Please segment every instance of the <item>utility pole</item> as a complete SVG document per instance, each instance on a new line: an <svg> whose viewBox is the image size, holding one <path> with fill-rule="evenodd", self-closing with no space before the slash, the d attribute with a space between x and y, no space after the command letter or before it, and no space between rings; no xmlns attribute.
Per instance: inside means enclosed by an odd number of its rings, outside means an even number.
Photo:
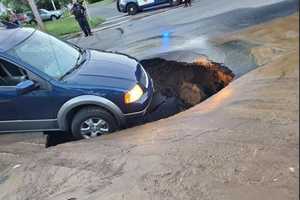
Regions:
<svg viewBox="0 0 300 200"><path fill-rule="evenodd" d="M36 5L34 1L35 0L27 0L30 6L36 21L37 21L39 28L39 29L44 30L45 30L45 28L39 13Z"/></svg>
<svg viewBox="0 0 300 200"><path fill-rule="evenodd" d="M54 0L51 0L52 5L54 10L57 10L57 8L56 8Z"/></svg>

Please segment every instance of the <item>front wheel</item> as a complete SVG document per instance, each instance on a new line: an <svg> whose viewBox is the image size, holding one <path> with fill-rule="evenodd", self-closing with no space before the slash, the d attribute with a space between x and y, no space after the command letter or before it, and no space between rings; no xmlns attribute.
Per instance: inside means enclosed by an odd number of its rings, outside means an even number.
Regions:
<svg viewBox="0 0 300 200"><path fill-rule="evenodd" d="M127 11L129 15L135 15L138 11L138 6L134 3L130 3L127 7Z"/></svg>
<svg viewBox="0 0 300 200"><path fill-rule="evenodd" d="M53 15L52 17L51 15L51 21L55 21L58 20L58 17Z"/></svg>
<svg viewBox="0 0 300 200"><path fill-rule="evenodd" d="M96 137L105 134L111 133L117 130L118 126L115 119L110 113L103 109L96 107L89 107L81 109L75 116L74 116L71 127L72 132L73 136L77 139L84 139L82 138L88 139Z"/></svg>

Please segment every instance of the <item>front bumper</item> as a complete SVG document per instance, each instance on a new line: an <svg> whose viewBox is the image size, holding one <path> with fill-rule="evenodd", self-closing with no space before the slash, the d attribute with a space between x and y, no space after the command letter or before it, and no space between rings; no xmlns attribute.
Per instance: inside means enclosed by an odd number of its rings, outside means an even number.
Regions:
<svg viewBox="0 0 300 200"><path fill-rule="evenodd" d="M124 119L125 117L126 124L131 124L131 122L136 121L140 119L144 116L145 116L148 110L151 105L154 93L154 87L152 79L149 79L149 86L147 89L147 90L141 99L137 102L134 104L138 104L143 105L143 107L140 111L128 113L124 114Z"/></svg>

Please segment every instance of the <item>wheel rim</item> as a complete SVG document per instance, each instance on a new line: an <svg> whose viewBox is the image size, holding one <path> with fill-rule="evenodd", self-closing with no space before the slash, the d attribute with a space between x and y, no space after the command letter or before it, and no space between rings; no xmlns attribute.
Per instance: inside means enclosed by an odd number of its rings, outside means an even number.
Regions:
<svg viewBox="0 0 300 200"><path fill-rule="evenodd" d="M109 133L109 124L104 119L100 118L89 118L82 123L80 128L80 132L83 137L87 139L93 138L99 136L103 134Z"/></svg>

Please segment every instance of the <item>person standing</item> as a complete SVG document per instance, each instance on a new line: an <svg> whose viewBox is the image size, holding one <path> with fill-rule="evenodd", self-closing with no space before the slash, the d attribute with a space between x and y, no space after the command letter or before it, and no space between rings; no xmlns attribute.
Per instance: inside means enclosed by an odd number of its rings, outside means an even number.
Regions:
<svg viewBox="0 0 300 200"><path fill-rule="evenodd" d="M9 10L9 19L10 23L12 23L19 26L20 24L20 23L17 16L15 12L11 10Z"/></svg>
<svg viewBox="0 0 300 200"><path fill-rule="evenodd" d="M190 6L191 7L192 6L191 3L192 0L185 0L184 3L185 3L184 7L186 7Z"/></svg>
<svg viewBox="0 0 300 200"><path fill-rule="evenodd" d="M88 22L86 15L86 10L84 6L83 6L75 0L73 2L73 6L71 10L71 12L75 17L80 27L84 33L86 37L90 35L91 36L92 34L89 23Z"/></svg>

